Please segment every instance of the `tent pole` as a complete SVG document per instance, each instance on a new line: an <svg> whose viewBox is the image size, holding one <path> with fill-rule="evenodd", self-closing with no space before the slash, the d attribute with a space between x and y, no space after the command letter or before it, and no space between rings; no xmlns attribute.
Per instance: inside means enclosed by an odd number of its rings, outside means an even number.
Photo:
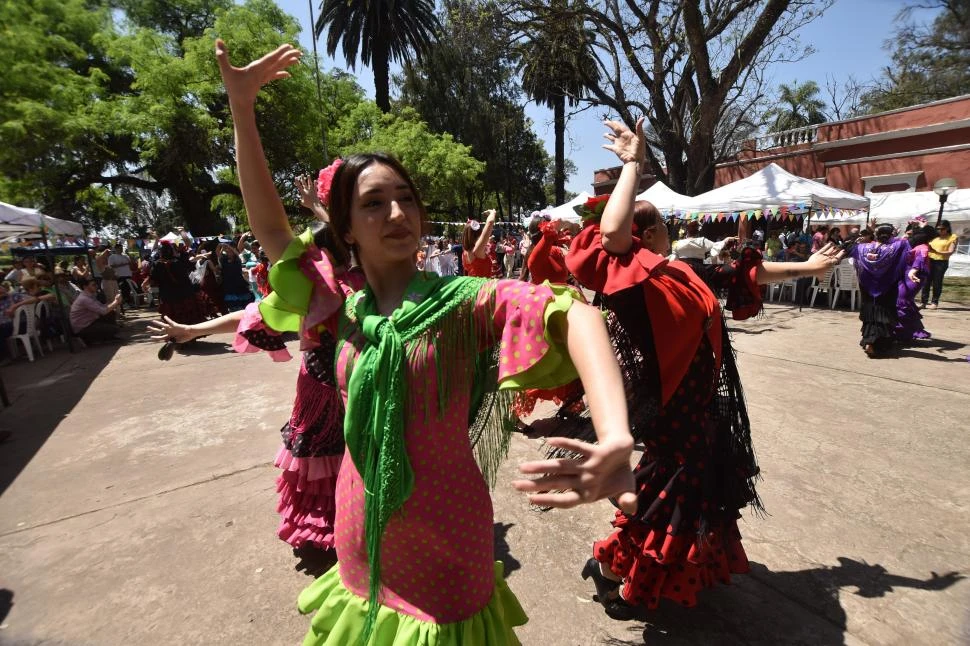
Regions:
<svg viewBox="0 0 970 646"><path fill-rule="evenodd" d="M71 353L76 352L72 337L72 331L70 325L69 313L66 313L62 294L57 285L54 257L51 251L47 236L47 230L45 220L45 216L41 213L41 234L53 282L54 292L57 299L58 307L58 312L63 330L64 337Z"/></svg>

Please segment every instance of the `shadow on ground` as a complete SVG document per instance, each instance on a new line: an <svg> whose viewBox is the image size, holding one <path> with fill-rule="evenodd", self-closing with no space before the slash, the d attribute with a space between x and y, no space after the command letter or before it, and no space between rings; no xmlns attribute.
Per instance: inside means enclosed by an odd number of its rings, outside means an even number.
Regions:
<svg viewBox="0 0 970 646"><path fill-rule="evenodd" d="M605 642L614 646L641 644L672 644L681 645L706 643L729 644L791 644L819 646L840 646L846 643L847 618L839 597L842 592L866 598L880 598L900 587L933 591L944 590L966 577L953 571L942 575L933 572L926 580L891 574L882 566L839 556L839 564L796 571L773 572L762 564L752 563L750 575L736 577L731 587L719 586L703 593L700 603L695 608L684 608L666 600L654 611L644 611L636 621L629 623L630 640L612 639ZM771 589L766 595L764 586Z"/></svg>
<svg viewBox="0 0 970 646"><path fill-rule="evenodd" d="M337 558L335 550L322 550L306 543L303 547L293 549L293 555L299 559L294 568L294 569L314 578L321 576L336 564Z"/></svg>
<svg viewBox="0 0 970 646"><path fill-rule="evenodd" d="M113 358L121 344L115 343L88 347L71 354L62 346L32 362L21 360L0 369L12 405L0 410L0 425L12 432L10 439L4 443L0 455L0 495L4 492L30 462L61 422L83 397L92 383Z"/></svg>
<svg viewBox="0 0 970 646"><path fill-rule="evenodd" d="M521 568L521 564L515 557L511 555L510 547L506 538L509 530L515 525L511 523L506 523L496 522L493 527L494 531L494 549L495 559L502 562L504 567L504 577L507 578L510 573Z"/></svg>

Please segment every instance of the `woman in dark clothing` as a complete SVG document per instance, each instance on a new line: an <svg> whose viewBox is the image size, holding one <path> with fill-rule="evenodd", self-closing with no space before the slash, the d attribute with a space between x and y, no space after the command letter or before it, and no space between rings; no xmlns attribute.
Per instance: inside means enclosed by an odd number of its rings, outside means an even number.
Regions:
<svg viewBox="0 0 970 646"><path fill-rule="evenodd" d="M219 314L217 308L202 290L197 292L189 278L191 267L183 254L176 257L172 244L162 244L159 258L155 263L151 273L151 284L159 289L159 313L179 323L188 324L200 323Z"/></svg>
<svg viewBox="0 0 970 646"><path fill-rule="evenodd" d="M223 297L228 311L236 311L244 309L247 305L255 300L246 278L243 274L243 267L241 259L236 249L227 244L221 244L217 247L219 268L222 278L222 287Z"/></svg>
<svg viewBox="0 0 970 646"><path fill-rule="evenodd" d="M736 260L723 265L700 265L701 276L684 262L666 260L669 244L667 230L653 204L634 201L646 144L640 120L635 135L619 122L608 122L610 146L624 164L612 196L600 196L587 202L583 229L574 239L565 263L583 287L600 292L613 347L623 374L632 434L646 447L636 470L637 513L616 512L613 534L593 544L593 556L583 568L583 578L593 577L600 600L609 616L619 619L633 618L637 606L655 608L663 596L685 606L695 606L697 592L749 569L736 522L745 506L762 509L754 485L759 472L751 443L750 426L734 355L715 289L725 289L734 319L748 318L761 310L761 284L823 273L838 263L839 256L830 245L801 264L763 262L759 250L745 246Z"/></svg>

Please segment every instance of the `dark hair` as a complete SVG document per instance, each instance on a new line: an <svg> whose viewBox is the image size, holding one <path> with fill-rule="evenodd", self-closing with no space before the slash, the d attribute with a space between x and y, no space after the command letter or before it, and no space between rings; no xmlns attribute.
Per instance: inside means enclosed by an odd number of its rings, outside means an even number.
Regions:
<svg viewBox="0 0 970 646"><path fill-rule="evenodd" d="M96 279L92 277L86 277L88 278L84 278L80 281L79 285L82 289L86 287L88 284L93 283L97 283Z"/></svg>
<svg viewBox="0 0 970 646"><path fill-rule="evenodd" d="M935 228L929 225L924 225L913 229L910 239L911 245L915 247L916 246L927 243L937 237L937 232Z"/></svg>
<svg viewBox="0 0 970 646"><path fill-rule="evenodd" d="M639 200L634 203L633 218L633 222L638 228L641 234L647 229L655 226L661 219L661 215L655 206L648 201ZM698 224L695 220L687 225L690 231L690 224Z"/></svg>
<svg viewBox="0 0 970 646"><path fill-rule="evenodd" d="M546 220L540 216L534 216L530 221L528 227L528 233L530 240L533 245L537 243L542 238L542 233L540 227L541 223Z"/></svg>
<svg viewBox="0 0 970 646"><path fill-rule="evenodd" d="M476 231L467 223L465 223L462 235L462 246L465 251L471 252L475 245L480 234L480 231Z"/></svg>
<svg viewBox="0 0 970 646"><path fill-rule="evenodd" d="M330 253L333 258L336 265L345 265L349 263L349 259L345 245L337 245L333 227L325 222L317 221L312 224L310 228L313 233L314 244L319 248L325 250ZM261 258L263 254L261 251Z"/></svg>
<svg viewBox="0 0 970 646"><path fill-rule="evenodd" d="M880 224L875 231L875 239L881 243L885 243L892 239L895 230L891 224Z"/></svg>
<svg viewBox="0 0 970 646"><path fill-rule="evenodd" d="M161 248L159 253L160 258L164 260L170 260L174 259L174 250L171 244L161 244Z"/></svg>
<svg viewBox="0 0 970 646"><path fill-rule="evenodd" d="M686 231L689 236L696 236L700 231L700 223L696 220L692 220L687 223L686 227Z"/></svg>
<svg viewBox="0 0 970 646"><path fill-rule="evenodd" d="M938 225L940 227L945 227L948 232L952 233L952 228L951 223L947 220L941 220Z"/></svg>
<svg viewBox="0 0 970 646"><path fill-rule="evenodd" d="M426 210L419 192L410 175L400 162L389 154L381 152L353 154L343 161L334 174L331 187L329 210L335 248L341 249L342 257L349 257L346 239L351 227L351 210L354 198L356 184L360 175L365 169L374 164L381 164L389 167L407 183L420 209L422 224L426 218Z"/></svg>

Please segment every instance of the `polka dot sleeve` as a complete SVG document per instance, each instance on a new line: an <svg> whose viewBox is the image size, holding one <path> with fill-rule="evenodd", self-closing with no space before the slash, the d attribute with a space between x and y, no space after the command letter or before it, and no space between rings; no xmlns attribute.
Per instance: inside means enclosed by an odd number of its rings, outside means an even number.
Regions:
<svg viewBox="0 0 970 646"><path fill-rule="evenodd" d="M568 287L545 284L537 285L511 280L502 280L485 283L476 304L476 317L484 323L490 323L499 342L499 387L503 389L552 388L569 383L578 378L564 342L554 331L561 325L565 325L565 316L573 301L581 297Z"/></svg>

